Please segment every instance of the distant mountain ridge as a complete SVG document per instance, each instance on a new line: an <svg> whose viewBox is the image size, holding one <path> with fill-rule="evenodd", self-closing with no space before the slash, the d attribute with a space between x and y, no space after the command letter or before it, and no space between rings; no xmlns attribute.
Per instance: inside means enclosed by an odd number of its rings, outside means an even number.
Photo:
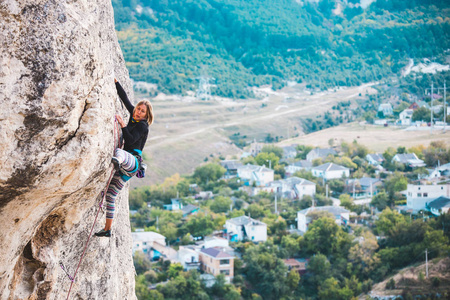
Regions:
<svg viewBox="0 0 450 300"><path fill-rule="evenodd" d="M116 28L130 75L135 80L158 84L158 91L171 94L184 94L197 88L199 76L206 75L214 78L211 94L234 98L245 98L253 95L247 87L269 84L276 89L285 85L287 81L303 82L313 89L325 89L337 86L349 86L382 79L388 76L399 75L411 57L417 61L430 56L438 62L445 63L444 51L450 48L450 9L446 1L441 0L425 1L378 0L363 9L370 1L351 0L347 1L323 0L318 1L270 0L251 0L247 1L229 0L173 0L169 1L151 0L133 0L123 1L113 0Z"/></svg>

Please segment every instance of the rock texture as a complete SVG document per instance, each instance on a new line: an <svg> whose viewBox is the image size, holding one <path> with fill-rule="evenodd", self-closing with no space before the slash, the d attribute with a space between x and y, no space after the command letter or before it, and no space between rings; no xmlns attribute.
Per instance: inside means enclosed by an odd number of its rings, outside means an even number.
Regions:
<svg viewBox="0 0 450 300"><path fill-rule="evenodd" d="M0 0L0 7L0 253L0 299L66 299L71 282L58 264L63 263L73 276L95 217L100 191L104 188L112 169L110 162L114 147L114 114L122 109L115 90L114 76L122 82L126 90L130 91L128 75L114 29L113 11L110 1L76 0ZM112 238L92 238L72 288L70 299L134 299L134 269L132 260L130 228L128 214L127 189L117 201L118 213L113 225L114 230ZM98 230L104 225L104 214L100 213L100 218L94 230Z"/></svg>

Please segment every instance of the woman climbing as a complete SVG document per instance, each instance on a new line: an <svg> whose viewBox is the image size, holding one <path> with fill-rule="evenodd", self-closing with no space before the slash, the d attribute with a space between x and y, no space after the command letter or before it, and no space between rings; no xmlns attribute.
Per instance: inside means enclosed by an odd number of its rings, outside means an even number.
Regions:
<svg viewBox="0 0 450 300"><path fill-rule="evenodd" d="M122 87L118 81L114 79L117 91L120 98L130 113L130 118L127 126L120 115L116 115L116 119L122 128L124 143L124 149L116 148L112 160L116 170L106 193L107 210L105 227L94 235L101 237L111 237L111 229L115 208L115 200L118 194L124 186L126 182L134 176L137 172L141 161L142 151L147 139L149 127L153 122L154 117L151 103L147 100L142 100L134 107L131 103Z"/></svg>

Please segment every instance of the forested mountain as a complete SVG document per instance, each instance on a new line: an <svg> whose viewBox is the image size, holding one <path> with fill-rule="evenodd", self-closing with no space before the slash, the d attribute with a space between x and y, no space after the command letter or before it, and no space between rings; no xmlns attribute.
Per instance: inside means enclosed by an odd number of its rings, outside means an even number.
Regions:
<svg viewBox="0 0 450 300"><path fill-rule="evenodd" d="M399 74L410 58L417 60L428 58L441 63L445 63L445 50L450 48L450 10L447 0L378 0L363 8L358 0L339 1L333 0L307 1L289 0L113 0L116 25L119 39L131 77L135 80L158 84L159 91L177 94L196 89L199 75L206 75L215 78L212 94L241 99L252 95L248 87L271 83L275 89L283 86L288 81L303 82L316 89L325 89L336 86L356 85Z"/></svg>

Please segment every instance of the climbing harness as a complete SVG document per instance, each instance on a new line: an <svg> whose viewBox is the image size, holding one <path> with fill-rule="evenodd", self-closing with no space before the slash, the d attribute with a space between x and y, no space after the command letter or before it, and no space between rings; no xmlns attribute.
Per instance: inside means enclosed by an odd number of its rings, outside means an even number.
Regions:
<svg viewBox="0 0 450 300"><path fill-rule="evenodd" d="M116 170L113 168L110 175L105 189L101 191L101 197L98 209L92 226L82 254L75 271L72 277L67 270L62 262L60 262L60 266L65 273L71 281L71 284L66 299L69 299L70 293L76 276L79 268L84 257L94 228L98 218L99 213L102 209L108 187ZM115 117L114 120L114 148L118 143L118 148L122 148L122 144L120 135L120 131L118 129L118 123Z"/></svg>

